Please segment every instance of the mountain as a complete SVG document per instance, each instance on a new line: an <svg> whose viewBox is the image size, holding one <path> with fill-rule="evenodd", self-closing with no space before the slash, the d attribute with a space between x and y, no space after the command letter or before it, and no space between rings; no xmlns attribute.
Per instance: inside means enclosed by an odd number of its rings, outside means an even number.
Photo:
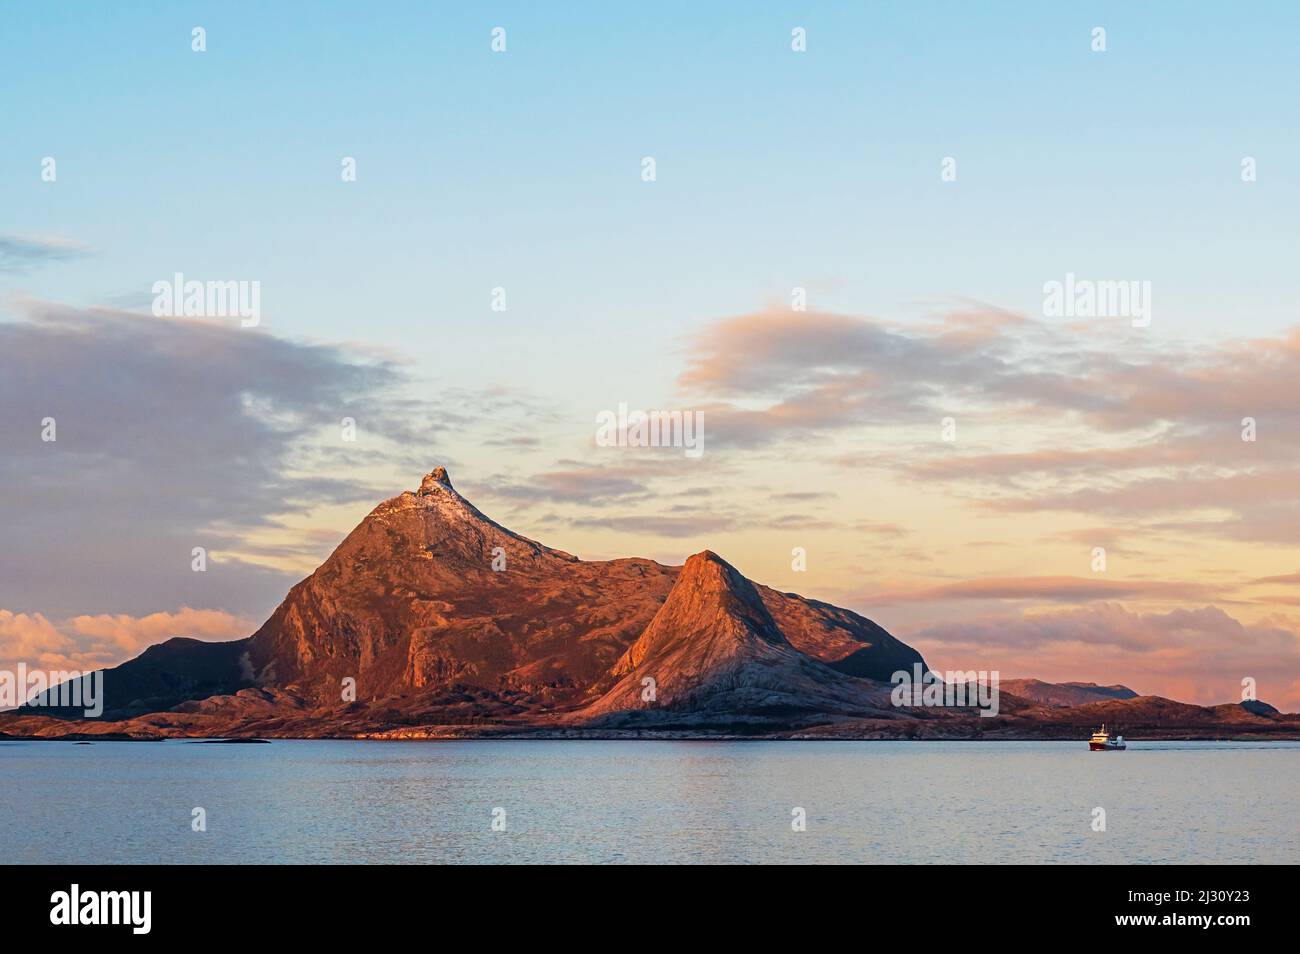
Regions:
<svg viewBox="0 0 1300 954"><path fill-rule="evenodd" d="M911 669L915 663L925 664L918 652L893 636L874 622L848 610L790 593L783 593L755 583L755 588L779 629L794 648L818 659L839 672L860 678L888 681L895 672Z"/></svg>
<svg viewBox="0 0 1300 954"><path fill-rule="evenodd" d="M319 702L338 700L342 679L355 678L358 700L458 684L485 688L527 705L553 705L574 698L606 671L649 622L672 586L676 570L642 558L587 562L509 531L486 517L454 489L445 468L428 473L417 492L405 492L377 506L311 576L298 584L249 642L250 661L257 686L295 686Z"/></svg>
<svg viewBox="0 0 1300 954"><path fill-rule="evenodd" d="M1219 738L1228 736L1237 730L1268 732L1270 728L1294 731L1300 728L1300 715L1283 715L1271 706L1263 707L1269 711L1254 711L1239 704L1202 706L1180 702L1157 696L1137 696L1133 698L1097 701L1071 707L1054 707L1041 721L1076 729L1093 728L1103 723L1130 737L1199 738Z"/></svg>
<svg viewBox="0 0 1300 954"><path fill-rule="evenodd" d="M1002 679L1000 683L1001 690L1023 699L1054 707L1068 707L1112 699L1133 699L1139 694L1123 685L1102 686L1089 682L1048 683L1037 679Z"/></svg>
<svg viewBox="0 0 1300 954"><path fill-rule="evenodd" d="M1238 703L1237 705L1254 715L1269 716L1280 714L1279 710L1273 706L1258 700L1245 700Z"/></svg>
<svg viewBox="0 0 1300 954"><path fill-rule="evenodd" d="M209 642L183 637L175 637L148 648L139 656L123 664L103 671L103 720L123 719L144 713L166 710L189 700L236 692L254 684L248 654L249 639L224 642ZM42 706L22 708L16 711L65 719L80 719L83 709ZM93 689L84 684L88 677L83 677L83 687L75 698L89 698Z"/></svg>
<svg viewBox="0 0 1300 954"><path fill-rule="evenodd" d="M657 618L656 643L671 626L701 571L725 575L735 593L717 603L744 606L763 620L735 657L766 653L769 642L795 672L815 674L782 693L787 703L815 684L836 686L804 701L802 712L834 697L838 708L853 708L845 696L873 689L862 679L886 679L893 671L924 663L920 655L871 621L849 611L751 583L712 554L701 554L679 569L639 557L589 562L521 536L492 521L455 490L445 467L427 473L417 490L404 492L376 506L313 574L297 584L255 634L226 644L174 638L105 673L105 721L176 709L195 715L194 700L228 696L225 713L260 711L266 700L246 689L273 693L289 713L342 707L346 680L355 680L354 718L358 722L438 720L445 711L478 723L576 712L599 701L590 713L607 717L613 708L607 693L621 677L616 668ZM75 713L32 708L26 713L72 717ZM743 694L731 698L738 706L754 700ZM675 700L679 687L669 684L664 689Z"/></svg>
<svg viewBox="0 0 1300 954"><path fill-rule="evenodd" d="M888 691L870 690L859 680L796 648L784 634L755 585L710 550L689 557L664 602L639 638L629 647L609 674L616 682L599 699L575 715L578 720L606 726L706 726L737 731L743 725L791 724L800 717L819 717L829 713L864 718L889 706ZM796 615L787 603L779 602L782 611Z"/></svg>

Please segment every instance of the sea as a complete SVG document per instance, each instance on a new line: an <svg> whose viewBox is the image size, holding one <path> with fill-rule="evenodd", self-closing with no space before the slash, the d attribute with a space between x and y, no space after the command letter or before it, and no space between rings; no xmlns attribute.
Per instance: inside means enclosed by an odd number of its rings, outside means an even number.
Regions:
<svg viewBox="0 0 1300 954"><path fill-rule="evenodd" d="M1131 742L1125 752L1089 752L1086 742L764 741L272 741L265 745L168 742L0 742L0 862L101 864L752 863L992 864L1085 863L1300 863L1300 742Z"/></svg>

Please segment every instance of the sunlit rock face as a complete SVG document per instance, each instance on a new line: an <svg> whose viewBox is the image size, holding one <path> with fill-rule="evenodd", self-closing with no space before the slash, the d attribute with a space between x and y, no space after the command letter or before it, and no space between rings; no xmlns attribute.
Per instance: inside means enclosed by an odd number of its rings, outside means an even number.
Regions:
<svg viewBox="0 0 1300 954"><path fill-rule="evenodd" d="M607 719L621 710L642 712L640 680L652 674L663 692L661 707L680 714L696 707L714 717L782 721L781 713L868 712L880 699L877 681L921 661L919 654L856 613L756 585L709 550L674 568L641 557L587 562L512 532L489 519L455 489L446 468L436 467L418 485L376 506L312 575L297 584L261 628L245 640L219 644L172 640L107 673L106 720L179 707L192 716L257 717L268 726L268 712L335 725L373 726L377 722L444 724L461 718L476 724Z"/></svg>

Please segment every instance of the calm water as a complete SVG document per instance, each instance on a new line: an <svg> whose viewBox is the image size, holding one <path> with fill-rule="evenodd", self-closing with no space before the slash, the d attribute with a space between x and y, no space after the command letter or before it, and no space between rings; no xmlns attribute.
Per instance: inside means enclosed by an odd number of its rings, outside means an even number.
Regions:
<svg viewBox="0 0 1300 954"><path fill-rule="evenodd" d="M1300 743L1132 743L1125 753L1089 753L1081 743L828 742L798 743L277 741L264 746L168 743L0 743L0 861L133 863L592 862L1182 862L1299 863ZM807 831L791 831L791 808L806 809ZM206 808L207 832L191 831L191 811ZM1106 809L1106 832L1092 832L1093 808ZM505 808L506 832L491 831L492 811Z"/></svg>

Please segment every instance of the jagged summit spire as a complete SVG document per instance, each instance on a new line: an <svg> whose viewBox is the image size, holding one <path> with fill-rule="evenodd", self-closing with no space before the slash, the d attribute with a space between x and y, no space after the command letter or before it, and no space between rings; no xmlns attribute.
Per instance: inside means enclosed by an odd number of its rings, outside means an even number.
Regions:
<svg viewBox="0 0 1300 954"><path fill-rule="evenodd" d="M436 485L440 485L448 489L453 489L447 470L444 466L439 466L435 468L423 478L419 491L420 494L427 494L432 492L436 489Z"/></svg>

